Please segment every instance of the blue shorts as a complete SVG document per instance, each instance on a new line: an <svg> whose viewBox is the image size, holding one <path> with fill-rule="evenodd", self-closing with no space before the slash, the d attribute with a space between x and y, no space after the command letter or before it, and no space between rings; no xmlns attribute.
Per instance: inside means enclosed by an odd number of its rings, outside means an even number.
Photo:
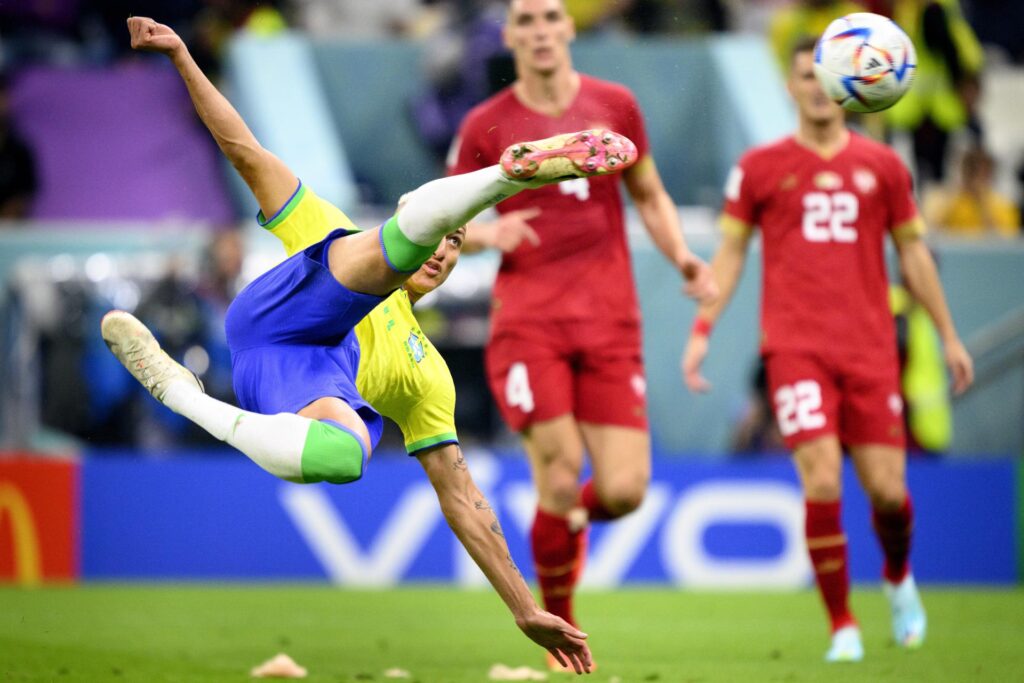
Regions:
<svg viewBox="0 0 1024 683"><path fill-rule="evenodd" d="M232 359L233 386L240 408L262 414L295 413L319 398L338 397L353 408L365 422L371 437L371 448L378 444L383 428L383 419L360 395L355 386L360 350L353 327L386 297L349 291L334 278L327 264L328 247L335 240L350 233L343 229L333 231L322 241L294 255L253 281L235 298L227 312L225 328Z"/></svg>

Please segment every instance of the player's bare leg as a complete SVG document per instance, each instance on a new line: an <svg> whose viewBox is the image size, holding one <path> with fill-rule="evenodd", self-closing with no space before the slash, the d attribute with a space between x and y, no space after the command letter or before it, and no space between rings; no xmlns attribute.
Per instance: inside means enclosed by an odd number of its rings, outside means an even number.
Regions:
<svg viewBox="0 0 1024 683"><path fill-rule="evenodd" d="M535 487L538 493L538 505L531 533L531 549L545 609L576 625L573 610L573 592L582 572L586 551L586 520L574 524L569 517L578 500L580 475L583 464L583 440L577 424L571 415L563 415L553 419L534 423L523 434L523 444L528 456ZM566 670L554 658L548 656L548 668L557 671Z"/></svg>
<svg viewBox="0 0 1024 683"><path fill-rule="evenodd" d="M368 455L370 439L365 425L353 409L337 399L323 399L304 409L313 413L309 416L287 413L264 415L249 412L206 395L194 375L167 355L145 325L125 311L110 311L101 321L101 333L110 350L133 376L160 402L203 428L213 436L235 447L268 472L286 480L307 483L322 481L345 483L360 478Z"/></svg>
<svg viewBox="0 0 1024 683"><path fill-rule="evenodd" d="M522 191L559 182L569 177L587 177L618 172L630 167L637 159L636 146L625 137L610 131L583 131L535 142L512 144L503 156L504 163L469 173L438 179L427 183L408 194L406 202L399 213L380 228L353 235L331 243L329 255L330 270L341 284L353 291L378 295L388 294L401 284L432 255L440 240L488 208ZM504 159L518 157L519 161L505 164ZM514 173L518 163L521 173Z"/></svg>
<svg viewBox="0 0 1024 683"><path fill-rule="evenodd" d="M646 430L636 428L611 425L602 425L580 422L580 427L592 465L592 479L584 484L580 499L590 521L613 520L630 513L640 506L646 493L651 474L650 436Z"/></svg>
<svg viewBox="0 0 1024 683"><path fill-rule="evenodd" d="M825 435L798 445L794 451L794 459L804 492L806 509L805 531L806 541L818 588L831 622L832 642L825 659L830 662L859 661L864 657L859 628L849 606L849 577L847 557L847 543L841 520L842 451L838 439L833 435Z"/></svg>
<svg viewBox="0 0 1024 683"><path fill-rule="evenodd" d="M893 637L898 646L912 649L922 646L926 635L927 619L909 564L909 557L914 521L912 502L905 484L906 455L903 449L887 445L875 444L850 447L852 458L862 485L871 502L873 510L873 524L885 557L883 569L883 591L890 603Z"/></svg>

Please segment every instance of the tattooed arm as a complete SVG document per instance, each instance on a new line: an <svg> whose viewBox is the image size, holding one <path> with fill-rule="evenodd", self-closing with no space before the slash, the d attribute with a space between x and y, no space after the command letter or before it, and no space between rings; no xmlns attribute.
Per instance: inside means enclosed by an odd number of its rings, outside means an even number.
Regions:
<svg viewBox="0 0 1024 683"><path fill-rule="evenodd" d="M517 625L527 636L581 673L590 669L591 658L584 634L561 619L540 609L511 557L497 516L472 479L460 448L454 443L418 453L418 458L437 494L441 508L450 527L513 614Z"/></svg>

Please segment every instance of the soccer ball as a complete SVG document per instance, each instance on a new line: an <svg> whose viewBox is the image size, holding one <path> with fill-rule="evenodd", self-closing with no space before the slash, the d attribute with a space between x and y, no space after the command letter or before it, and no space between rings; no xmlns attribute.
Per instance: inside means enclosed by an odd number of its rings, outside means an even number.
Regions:
<svg viewBox="0 0 1024 683"><path fill-rule="evenodd" d="M916 54L912 42L903 30L890 19L873 13L852 13L833 21L821 36L815 49L814 68L817 77L827 95L845 109L856 112L876 112L894 105L910 87L916 70Z"/></svg>

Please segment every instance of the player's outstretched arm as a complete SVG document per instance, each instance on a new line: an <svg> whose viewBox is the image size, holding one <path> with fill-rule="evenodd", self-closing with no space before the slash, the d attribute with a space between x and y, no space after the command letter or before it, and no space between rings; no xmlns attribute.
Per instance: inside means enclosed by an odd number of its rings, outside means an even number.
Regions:
<svg viewBox="0 0 1024 683"><path fill-rule="evenodd" d="M443 512L451 528L515 617L516 623L526 636L549 651L564 665L572 666L577 673L589 672L592 661L585 634L558 617L540 609L511 557L496 515L472 479L458 445L450 444L424 453L418 456L437 494Z"/></svg>
<svg viewBox="0 0 1024 683"><path fill-rule="evenodd" d="M298 186L298 179L279 158L261 146L242 118L230 103L216 88L198 67L181 38L169 27L146 17L132 17L127 20L132 49L162 53L168 57L181 75L197 112L222 151L248 185L265 216L272 216L287 202Z"/></svg>
<svg viewBox="0 0 1024 683"><path fill-rule="evenodd" d="M896 240L901 270L908 289L926 310L933 321L943 343L946 361L952 375L954 393L961 394L972 384L974 375L972 359L959 338L948 307L934 260L924 240L917 236Z"/></svg>
<svg viewBox="0 0 1024 683"><path fill-rule="evenodd" d="M718 295L717 287L708 264L691 252L685 241L677 207L665 188L652 157L648 155L624 173L624 181L644 224L646 229L657 247L680 272L685 280L684 293L702 304L710 304Z"/></svg>
<svg viewBox="0 0 1024 683"><path fill-rule="evenodd" d="M681 360L681 366L684 382L691 392L704 392L710 390L711 384L701 375L701 366L707 354L711 329L720 316L731 299L744 268L749 240L749 233L740 234L726 232L710 266L718 292L717 298L708 303L703 303L699 306L695 322Z"/></svg>

